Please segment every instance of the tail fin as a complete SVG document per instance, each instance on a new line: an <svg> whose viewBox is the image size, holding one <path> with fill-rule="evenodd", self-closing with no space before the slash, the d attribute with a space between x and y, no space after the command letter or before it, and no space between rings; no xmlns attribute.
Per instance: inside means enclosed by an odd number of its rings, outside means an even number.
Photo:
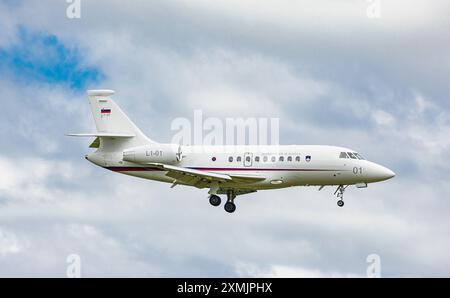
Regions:
<svg viewBox="0 0 450 298"><path fill-rule="evenodd" d="M114 101L110 98L115 92L111 90L88 90L87 93L91 109L97 130L97 134L100 138L109 139L113 137L117 137L123 141L126 141L126 146L136 146L148 144L154 142L145 136L142 132L126 115ZM125 138L120 138L121 136L125 136Z"/></svg>

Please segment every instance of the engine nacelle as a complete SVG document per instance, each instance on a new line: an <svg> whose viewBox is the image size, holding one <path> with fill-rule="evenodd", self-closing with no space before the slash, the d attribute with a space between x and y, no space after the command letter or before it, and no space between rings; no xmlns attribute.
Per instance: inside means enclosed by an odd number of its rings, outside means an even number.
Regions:
<svg viewBox="0 0 450 298"><path fill-rule="evenodd" d="M145 164L148 163L154 163L175 164L181 160L181 147L177 145L173 144L152 144L148 145L130 148L123 151L123 160L125 161Z"/></svg>

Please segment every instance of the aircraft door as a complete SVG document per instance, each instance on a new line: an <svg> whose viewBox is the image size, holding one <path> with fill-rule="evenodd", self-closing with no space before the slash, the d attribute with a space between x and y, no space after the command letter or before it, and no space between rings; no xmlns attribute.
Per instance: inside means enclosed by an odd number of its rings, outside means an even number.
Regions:
<svg viewBox="0 0 450 298"><path fill-rule="evenodd" d="M244 156L244 166L246 167L250 167L252 166L252 162L253 158L252 155L254 154L250 153L245 153Z"/></svg>

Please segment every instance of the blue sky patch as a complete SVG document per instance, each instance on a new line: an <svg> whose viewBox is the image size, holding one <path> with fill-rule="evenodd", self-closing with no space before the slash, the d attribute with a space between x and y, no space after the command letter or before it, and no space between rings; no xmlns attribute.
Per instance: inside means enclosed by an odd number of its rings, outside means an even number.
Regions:
<svg viewBox="0 0 450 298"><path fill-rule="evenodd" d="M84 91L89 85L96 84L103 80L105 76L99 68L95 66L86 65L78 48L66 45L59 40L55 35L39 32L32 32L23 27L20 27L17 34L18 38L17 42L5 48L0 48L0 75L5 76L11 76L17 79L40 83L59 84L63 84L76 91Z"/></svg>

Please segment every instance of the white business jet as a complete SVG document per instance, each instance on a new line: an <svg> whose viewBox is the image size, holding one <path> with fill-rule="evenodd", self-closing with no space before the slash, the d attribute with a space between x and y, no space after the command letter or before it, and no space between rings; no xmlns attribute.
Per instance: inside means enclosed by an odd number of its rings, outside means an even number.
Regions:
<svg viewBox="0 0 450 298"><path fill-rule="evenodd" d="M148 138L125 114L111 98L115 91L109 90L89 90L87 94L98 132L83 134L68 134L71 136L96 137L90 147L98 150L88 154L84 158L95 164L112 171L147 179L170 183L174 186L183 185L209 189L209 203L214 206L222 204L219 195L225 194L227 198L224 208L229 214L236 210L235 200L236 196L254 192L259 190L276 189L297 186L319 186L319 190L326 186L337 186L335 193L338 206L344 206L343 195L348 185L354 185L359 188L366 188L367 184L386 180L394 177L395 173L387 168L364 159L361 155L353 150L335 146L301 145L230 146L186 146L158 143Z"/></svg>

